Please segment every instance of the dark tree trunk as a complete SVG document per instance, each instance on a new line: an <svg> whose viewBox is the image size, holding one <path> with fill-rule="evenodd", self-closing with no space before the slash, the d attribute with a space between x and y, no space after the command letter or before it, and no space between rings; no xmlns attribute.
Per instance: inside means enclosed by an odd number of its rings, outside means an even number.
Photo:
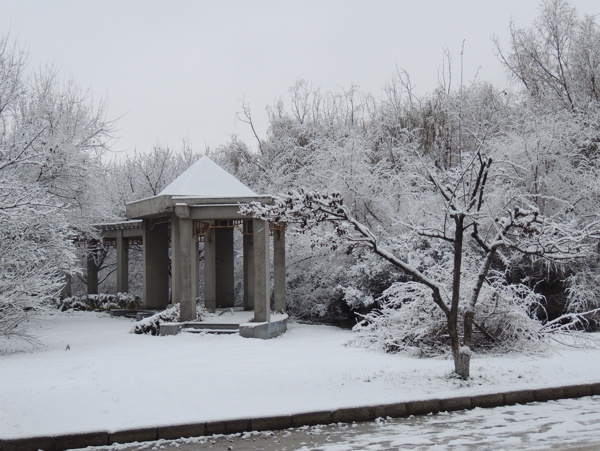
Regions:
<svg viewBox="0 0 600 451"><path fill-rule="evenodd" d="M455 233L453 242L454 250L453 275L452 298L450 312L448 316L448 325L450 342L455 366L455 371L461 378L466 379L469 377L470 369L470 343L461 344L458 327L458 323L461 280L464 228L464 217L461 213L454 216L455 228Z"/></svg>

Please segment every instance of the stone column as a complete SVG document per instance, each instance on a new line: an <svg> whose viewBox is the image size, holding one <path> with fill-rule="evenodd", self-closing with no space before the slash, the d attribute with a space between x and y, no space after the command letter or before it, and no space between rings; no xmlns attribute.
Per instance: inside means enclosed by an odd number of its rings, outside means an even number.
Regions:
<svg viewBox="0 0 600 451"><path fill-rule="evenodd" d="M89 241L87 252L87 294L98 294L98 267L96 262L97 254L97 248L98 244L96 240Z"/></svg>
<svg viewBox="0 0 600 451"><path fill-rule="evenodd" d="M285 258L285 229L283 228L280 230L274 231L273 235L274 261L273 273L274 281L274 310L277 312L282 312L285 310L286 292L286 281Z"/></svg>
<svg viewBox="0 0 600 451"><path fill-rule="evenodd" d="M246 222L246 229L244 230L245 234L243 236L243 266L244 288L244 310L254 310L254 244L252 233L252 220Z"/></svg>
<svg viewBox="0 0 600 451"><path fill-rule="evenodd" d="M233 228L218 228L214 230L215 242L215 263L216 307L221 308L234 307L234 257Z"/></svg>
<svg viewBox="0 0 600 451"><path fill-rule="evenodd" d="M169 299L169 274L168 269L169 264L168 255L169 246L168 233L168 223L156 224L151 228L149 219L145 219L143 233L143 298L144 308L149 309L164 309L168 305Z"/></svg>
<svg viewBox="0 0 600 451"><path fill-rule="evenodd" d="M172 215L171 222L171 299L173 304L180 302L180 277L181 277L179 268L180 256L180 250L181 246L179 236L180 238L180 230L179 217L175 215Z"/></svg>
<svg viewBox="0 0 600 451"><path fill-rule="evenodd" d="M117 234L116 244L117 262L117 292L124 293L128 293L128 254L127 239L123 237L123 230L119 230Z"/></svg>
<svg viewBox="0 0 600 451"><path fill-rule="evenodd" d="M179 235L178 239L179 243L179 256L177 272L179 273L179 286L177 290L179 294L179 300L181 308L180 321L188 321L196 319L196 304L198 280L197 279L197 265L198 260L197 243L193 234L193 221L188 218L179 218Z"/></svg>
<svg viewBox="0 0 600 451"><path fill-rule="evenodd" d="M210 311L215 311L216 307L216 271L215 240L215 229L211 227L205 235L204 240L205 279L204 281L205 285L205 291L204 295L205 299L205 308Z"/></svg>
<svg viewBox="0 0 600 451"><path fill-rule="evenodd" d="M254 320L257 322L270 322L270 286L269 279L270 273L269 250L269 230L268 223L259 219L253 219L254 257Z"/></svg>
<svg viewBox="0 0 600 451"><path fill-rule="evenodd" d="M193 301L193 320L197 319L196 318L196 308L197 302L199 298L198 286L199 282L198 278L199 276L199 244L197 239L195 235L192 235L192 243L191 252L192 256L191 263L191 274L192 280L191 293L191 297Z"/></svg>

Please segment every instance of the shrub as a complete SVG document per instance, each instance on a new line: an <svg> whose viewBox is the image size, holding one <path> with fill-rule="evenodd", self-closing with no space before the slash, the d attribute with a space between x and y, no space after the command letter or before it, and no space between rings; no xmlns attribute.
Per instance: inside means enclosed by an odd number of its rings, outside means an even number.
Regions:
<svg viewBox="0 0 600 451"><path fill-rule="evenodd" d="M175 304L162 311L158 312L151 316L138 321L130 333L139 334L148 334L156 336L160 334L160 323L170 323L179 322L180 314L180 304ZM200 306L197 306L197 320L201 320L204 308Z"/></svg>
<svg viewBox="0 0 600 451"><path fill-rule="evenodd" d="M84 311L105 312L113 309L134 310L138 310L142 308L142 300L137 296L132 295L128 293L117 293L116 295L112 294L92 294L80 296L75 296L63 299L53 299L50 303L51 306L62 311L72 310L77 311Z"/></svg>
<svg viewBox="0 0 600 451"><path fill-rule="evenodd" d="M393 284L377 301L380 307L362 316L362 321L353 328L358 333L351 343L355 345L370 347L387 352L401 352L421 357L447 354L448 329L442 312L432 301L429 289L420 283L409 282ZM535 317L535 311L542 303L543 297L523 285L518 284L510 285L495 281L483 288L475 321L476 332L473 336L473 348L478 351L511 352L511 351L534 352L544 349L540 344L546 339L542 324Z"/></svg>
<svg viewBox="0 0 600 451"><path fill-rule="evenodd" d="M430 299L430 295L426 287L417 283L409 282L393 284L378 300L380 307L362 316L362 320L353 328L357 333L356 338L352 340L352 344L378 349L387 352L405 352L410 355L419 356L438 355L447 349L447 336L446 323L442 312Z"/></svg>
<svg viewBox="0 0 600 451"><path fill-rule="evenodd" d="M138 321L130 333L139 334L159 335L159 331L160 323L173 322L178 322L180 315L180 304L175 304L160 312L158 312L151 316Z"/></svg>

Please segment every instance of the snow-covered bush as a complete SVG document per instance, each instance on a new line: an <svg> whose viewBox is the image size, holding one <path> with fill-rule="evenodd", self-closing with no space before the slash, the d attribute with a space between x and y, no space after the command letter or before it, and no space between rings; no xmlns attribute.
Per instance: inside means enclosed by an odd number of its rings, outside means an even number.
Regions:
<svg viewBox="0 0 600 451"><path fill-rule="evenodd" d="M160 323L169 323L178 322L180 317L180 304L177 303L160 312L158 312L151 316L138 321L131 331L131 333L138 334L148 334L156 336L160 334ZM203 306L197 305L197 320L201 320L204 310Z"/></svg>
<svg viewBox="0 0 600 451"><path fill-rule="evenodd" d="M583 268L579 271L566 279L567 287L567 300L566 311L570 313L580 313L600 308L600 269L598 264L592 264L588 267ZM584 325L586 330L597 330L600 326L600 311L587 317L587 321Z"/></svg>
<svg viewBox="0 0 600 451"><path fill-rule="evenodd" d="M447 346L448 334L446 319L441 311L432 303L429 290L421 284L412 282L393 284L377 301L380 307L362 316L362 320L354 328L356 335L350 344L369 347L388 352L399 352L421 357L440 355L446 355L449 351ZM542 297L523 285L509 285L498 282L486 287L482 294L474 322L476 326L472 347L475 352L536 352L543 348L542 343L545 339L542 324L534 317L535 309L541 305Z"/></svg>
<svg viewBox="0 0 600 451"><path fill-rule="evenodd" d="M500 277L483 286L479 306L475 316L475 324L480 333L477 337L476 350L480 352L487 349L497 352L510 352L514 351L533 352L543 349L542 343L546 338L543 328L543 324L539 321L536 314L539 309L543 309L544 297L523 284L509 284Z"/></svg>
<svg viewBox="0 0 600 451"><path fill-rule="evenodd" d="M374 348L387 352L405 352L411 355L418 356L436 355L447 351L447 333L446 322L442 312L431 301L431 296L428 289L421 284L412 282L392 284L377 301L380 307L362 316L362 320L354 328L357 334L351 343L356 345Z"/></svg>
<svg viewBox="0 0 600 451"><path fill-rule="evenodd" d="M354 311L363 313L371 309L376 303L376 299L383 295L384 291L388 289L393 283L403 279L401 274L400 276L393 266L388 262L359 247L354 249L352 253L353 261L344 271L344 283L339 287L342 291L344 296L344 300L350 308Z"/></svg>
<svg viewBox="0 0 600 451"><path fill-rule="evenodd" d="M310 236L294 236L288 232L289 257L286 266L287 279L286 284L286 310L294 317L310 321L335 321L348 318L348 310L345 306L342 294L338 287L344 277L344 270L348 257L341 252L333 252L329 249L318 246L312 246ZM333 260L337 264L332 264Z"/></svg>
<svg viewBox="0 0 600 451"><path fill-rule="evenodd" d="M158 312L151 316L138 321L130 333L139 334L159 335L159 327L161 323L178 322L180 315L180 304L175 304L160 312Z"/></svg>
<svg viewBox="0 0 600 451"><path fill-rule="evenodd" d="M342 245L333 251L329 246L327 227L310 235L296 235L290 226L288 230L289 256L286 265L287 281L286 304L287 312L297 318L310 321L336 323L354 322L355 313L365 313L374 307L373 300L381 295L392 282L398 280L398 274L390 264L375 257L364 249L359 247L348 249ZM324 236L326 242L320 242Z"/></svg>
<svg viewBox="0 0 600 451"><path fill-rule="evenodd" d="M112 294L89 294L81 296L75 296L63 299L53 299L50 303L51 306L62 311L72 310L79 311L90 311L103 312L113 310L111 309L137 310L142 308L142 302L139 297L128 293L117 293L116 295Z"/></svg>
<svg viewBox="0 0 600 451"><path fill-rule="evenodd" d="M4 210L5 201L18 202L19 193L10 189L10 184L2 185L2 171L0 171L0 340L18 340L35 341L27 331L28 322L36 316L45 303L59 294L64 282L64 276L60 268L66 269L69 264L75 263L72 248L67 240L68 230L61 216L51 209L34 208L30 206L23 206L12 209L8 208L9 214Z"/></svg>

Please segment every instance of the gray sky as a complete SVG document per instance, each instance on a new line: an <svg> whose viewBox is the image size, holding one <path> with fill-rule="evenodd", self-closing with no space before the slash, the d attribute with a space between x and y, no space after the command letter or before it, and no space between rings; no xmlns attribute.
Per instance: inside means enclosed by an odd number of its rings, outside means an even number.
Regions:
<svg viewBox="0 0 600 451"><path fill-rule="evenodd" d="M398 67L408 70L418 93L430 92L438 83L444 49L449 49L454 59L454 72L458 75L461 46L464 40L464 73L466 79L473 79L479 67L479 78L506 87L505 75L493 52L492 35L496 33L504 44L508 42L508 26L511 19L520 27L528 27L538 13L538 0L251 0L171 0L167 1L147 0L0 0L0 30L28 49L32 67L54 62L62 77L75 79L81 87L91 89L94 99L108 98L108 118L117 118L120 138L113 146L114 151L148 150L157 142L178 148L185 137L198 150L223 144L234 133L254 148L249 127L235 119L242 98L249 103L260 135L264 137L266 129L266 107L280 98L287 99L289 87L301 78L324 90L342 90L356 84L363 91L378 95ZM595 14L600 12L597 0L571 0L580 13Z"/></svg>

